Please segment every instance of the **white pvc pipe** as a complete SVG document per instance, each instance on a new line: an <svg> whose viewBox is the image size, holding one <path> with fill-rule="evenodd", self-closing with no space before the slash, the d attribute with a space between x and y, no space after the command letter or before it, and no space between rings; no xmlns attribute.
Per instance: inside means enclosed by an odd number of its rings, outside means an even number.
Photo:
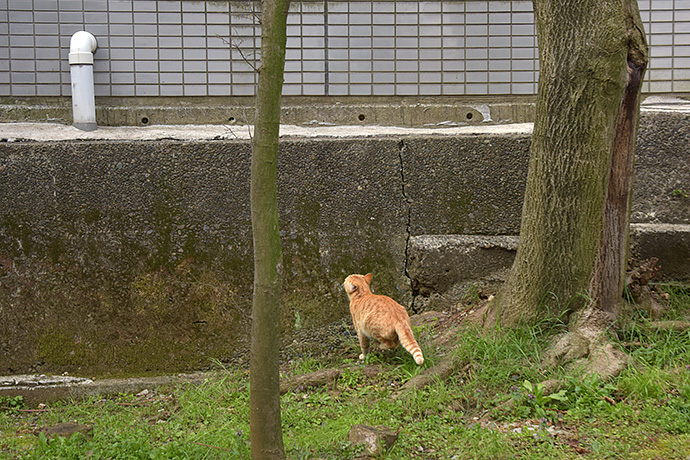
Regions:
<svg viewBox="0 0 690 460"><path fill-rule="evenodd" d="M84 131L92 131L97 128L95 112L95 99L93 69L93 53L97 47L97 40L91 33L84 31L78 31L71 37L69 59L70 69L73 115L73 126Z"/></svg>

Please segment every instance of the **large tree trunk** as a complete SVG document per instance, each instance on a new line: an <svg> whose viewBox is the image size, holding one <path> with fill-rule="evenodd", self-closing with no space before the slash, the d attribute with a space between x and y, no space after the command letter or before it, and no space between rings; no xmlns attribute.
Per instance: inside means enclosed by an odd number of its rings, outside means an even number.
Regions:
<svg viewBox="0 0 690 460"><path fill-rule="evenodd" d="M252 459L283 459L284 455L280 408L279 365L280 327L279 318L281 290L281 245L279 232L277 198L277 165L281 99L286 41L286 22L290 0L262 0L262 29L261 60L256 102L256 117L252 149L250 201L254 251L254 281L250 357L250 438Z"/></svg>
<svg viewBox="0 0 690 460"><path fill-rule="evenodd" d="M590 317L610 323L615 320L621 295L627 248L629 203L640 84L646 63L646 44L636 0L534 0L540 63L539 91L518 251L509 279L488 310L487 321L508 326L545 319L561 318L565 320L575 311L580 322L586 306Z"/></svg>

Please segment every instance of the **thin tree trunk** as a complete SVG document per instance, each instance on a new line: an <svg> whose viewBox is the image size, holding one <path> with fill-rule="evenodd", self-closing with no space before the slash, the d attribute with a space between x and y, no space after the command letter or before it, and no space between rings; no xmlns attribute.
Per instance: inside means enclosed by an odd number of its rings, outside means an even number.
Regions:
<svg viewBox="0 0 690 460"><path fill-rule="evenodd" d="M252 150L250 199L254 252L254 287L252 313L250 361L250 435L252 459L283 459L285 455L282 434L280 406L279 365L280 327L279 319L281 290L281 247L279 231L277 199L277 165L281 99L286 41L286 22L290 0L262 0L262 31L261 60L256 102L256 117Z"/></svg>

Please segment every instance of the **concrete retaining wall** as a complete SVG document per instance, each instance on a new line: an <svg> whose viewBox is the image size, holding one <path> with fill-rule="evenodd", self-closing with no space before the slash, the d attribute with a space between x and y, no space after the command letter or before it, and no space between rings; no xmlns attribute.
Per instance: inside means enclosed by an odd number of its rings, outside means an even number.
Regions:
<svg viewBox="0 0 690 460"><path fill-rule="evenodd" d="M13 134L11 124L0 127L0 150L0 373L61 372L89 375L179 371L204 368L213 359L240 360L247 346L252 274L249 208L249 142L223 135L194 140L168 133L154 140L137 140L133 127L116 141L114 131L99 130L88 140L45 141L39 136ZM368 131L356 127L341 138L326 130L285 138L281 148L278 179L285 275L282 323L285 334L348 318L347 300L339 285L348 273L374 272L374 289L409 304L412 296L408 271L410 236L436 234L514 235L518 231L530 138L523 128L468 131ZM635 222L690 224L690 184L688 114L646 112L641 123L633 209ZM46 128L36 125L36 134Z"/></svg>

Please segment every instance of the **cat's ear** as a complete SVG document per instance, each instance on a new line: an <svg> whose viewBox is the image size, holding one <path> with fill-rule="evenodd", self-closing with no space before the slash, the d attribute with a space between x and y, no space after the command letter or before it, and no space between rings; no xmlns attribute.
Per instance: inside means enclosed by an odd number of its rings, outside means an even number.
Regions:
<svg viewBox="0 0 690 460"><path fill-rule="evenodd" d="M371 273L369 273L364 276L364 280L369 284L371 283L373 276L373 274Z"/></svg>

